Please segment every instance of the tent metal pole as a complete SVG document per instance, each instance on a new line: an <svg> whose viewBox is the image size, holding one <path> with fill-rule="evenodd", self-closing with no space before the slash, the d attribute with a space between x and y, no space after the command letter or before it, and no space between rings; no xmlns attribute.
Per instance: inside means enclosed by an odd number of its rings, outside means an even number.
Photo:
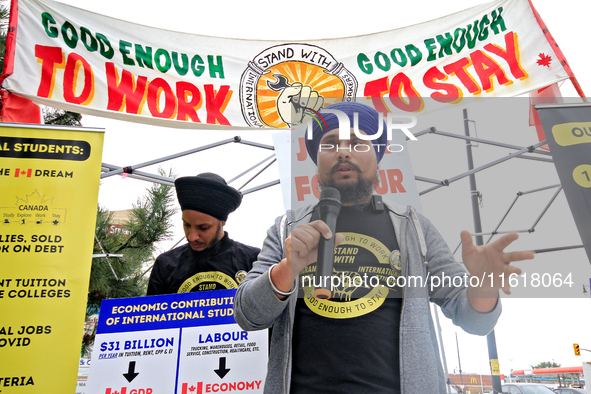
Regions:
<svg viewBox="0 0 591 394"><path fill-rule="evenodd" d="M518 151L479 167L468 171L448 179L443 180L440 185L431 188L423 191L418 194L422 195L439 188L445 186L449 186L449 184L456 181L498 164L523 154L526 152L531 152L536 148L545 144L547 141L543 141L529 147L526 147ZM468 143L470 141L465 141Z"/></svg>
<svg viewBox="0 0 591 394"><path fill-rule="evenodd" d="M238 179L247 173L251 171L255 168L259 166L275 156L275 154L274 154L270 156L261 161L243 172L231 179L227 182L229 184Z"/></svg>
<svg viewBox="0 0 591 394"><path fill-rule="evenodd" d="M239 139L240 140L234 141L243 144L257 147L270 150L274 150L274 148L272 145L268 145L260 143L249 141L247 141Z"/></svg>
<svg viewBox="0 0 591 394"><path fill-rule="evenodd" d="M134 171L134 173L129 175L131 177L137 176L139 180L140 177L147 178L151 180L154 180L161 181L156 183L174 185L174 179L172 178L148 173L140 171Z"/></svg>
<svg viewBox="0 0 591 394"><path fill-rule="evenodd" d="M481 219L479 209L479 193L476 186L475 173L478 171L472 170L473 166L472 147L469 140L466 140L466 147L469 171L470 190L475 232L477 234L482 232ZM494 328L487 336L488 351L489 357L489 363L491 370L491 375L493 390L498 393L502 392L502 388L500 379L500 375L493 372L493 365L498 365L498 356ZM469 137L470 133L469 126L469 122L467 109L463 110L465 136ZM482 235L475 235L475 245L483 245L483 240ZM520 154L530 150L526 148L515 153Z"/></svg>
<svg viewBox="0 0 591 394"><path fill-rule="evenodd" d="M156 178L151 177L153 176L144 176L140 174L133 174L128 177L139 180L146 181L158 184L162 184L162 185L174 187L174 179L173 181L169 181L163 180Z"/></svg>
<svg viewBox="0 0 591 394"><path fill-rule="evenodd" d="M558 247L542 249L533 250L534 253L541 253L557 251L574 249L581 248L585 247L583 246L585 245L576 245L572 246L562 247Z"/></svg>
<svg viewBox="0 0 591 394"><path fill-rule="evenodd" d="M439 131L435 131L432 133L439 135L445 136L453 138L462 139L470 141L496 146L507 148L511 149L520 150L524 148L523 146L519 146L498 142L483 139L469 136L463 136L447 132ZM544 155L551 156L551 152L536 149L531 153L535 153Z"/></svg>
<svg viewBox="0 0 591 394"><path fill-rule="evenodd" d="M471 233L472 236L494 235L500 234L519 233L529 233L533 232L529 229L524 229L526 230L511 230L507 231L489 232ZM461 246L461 241L454 250L453 254L455 255L455 254Z"/></svg>
<svg viewBox="0 0 591 394"><path fill-rule="evenodd" d="M419 191L419 196L423 196L422 195L432 191L438 189L443 186L449 186L449 182L448 181L445 185L444 182L445 181L441 181L439 185L433 187L420 192Z"/></svg>
<svg viewBox="0 0 591 394"><path fill-rule="evenodd" d="M497 232L503 222L506 218L518 199L521 195L522 194L518 193L517 194L515 198L510 206L498 224L492 232L492 233L486 242L487 245Z"/></svg>
<svg viewBox="0 0 591 394"><path fill-rule="evenodd" d="M489 163L471 170L464 173L448 179L449 183L451 183L470 175L474 174L488 168L518 156L522 154L545 144L547 142L543 141L531 146L523 148L518 151L508 155L508 156L495 160Z"/></svg>
<svg viewBox="0 0 591 394"><path fill-rule="evenodd" d="M415 176L415 180L419 181L423 181L424 182L436 184L440 185L441 183L441 181L424 177L419 176Z"/></svg>
<svg viewBox="0 0 591 394"><path fill-rule="evenodd" d="M539 188L524 192L518 192L513 202L499 223L496 227L491 234L489 238L486 242L487 245L493 237L497 234L501 234L502 233L497 231L500 227L502 223L508 215L510 211L513 207L517 200L520 196L540 191L548 190L549 189L558 187L562 186L559 184L555 184L557 185L552 185L540 188Z"/></svg>
<svg viewBox="0 0 591 394"><path fill-rule="evenodd" d="M280 180L276 180L258 186L250 189L248 189L243 192L240 192L244 195L261 190L275 185L280 184Z"/></svg>
<svg viewBox="0 0 591 394"><path fill-rule="evenodd" d="M414 133L412 134L416 137L419 137L425 134L428 134L436 132L436 128L435 127L431 127L429 128L416 133ZM407 140L410 140L408 139L410 138L406 137Z"/></svg>
<svg viewBox="0 0 591 394"><path fill-rule="evenodd" d="M152 181L153 180L157 183L164 184L169 186L174 185L174 180L173 178L157 175L135 170L132 171L134 172L128 175L128 176L135 179L148 180ZM122 167L116 166L106 163L102 163L102 166L114 170L122 169Z"/></svg>
<svg viewBox="0 0 591 394"><path fill-rule="evenodd" d="M120 280L116 274L109 260L109 256L118 257L122 257L122 255L115 255L110 254L105 251L96 234L95 235L95 240L101 250L105 256L104 258L105 258L116 280L118 281Z"/></svg>
<svg viewBox="0 0 591 394"><path fill-rule="evenodd" d="M555 162L551 159L545 158L534 157L527 155L522 155L515 158L521 159L532 160L545 162L549 163L553 163Z"/></svg>
<svg viewBox="0 0 591 394"><path fill-rule="evenodd" d="M276 161L276 159L274 159L270 162L258 172L248 180L239 188L237 189L240 191L249 183L264 171Z"/></svg>
<svg viewBox="0 0 591 394"><path fill-rule="evenodd" d="M559 187L562 185L560 184L554 184L556 185L552 185L540 188L529 190L531 191L522 192L517 193L523 195L524 195L536 192L550 189L554 188Z"/></svg>
<svg viewBox="0 0 591 394"><path fill-rule="evenodd" d="M157 159L135 165L121 168L116 170L101 174L101 178L105 178L111 176L120 174L127 171L125 169L135 170L136 168L140 168L156 164L173 159L188 155L194 153L230 143L232 142L236 142L236 138L240 137L236 137L231 139L227 139L219 142L207 145L189 150Z"/></svg>
<svg viewBox="0 0 591 394"><path fill-rule="evenodd" d="M558 195L562 190L562 186L558 188L558 189L548 203L541 213L532 226L530 230L530 232L533 232L535 227L547 211Z"/></svg>
<svg viewBox="0 0 591 394"><path fill-rule="evenodd" d="M529 233L532 231L529 229L525 229L521 230L514 230L493 232L487 232L473 233L470 235L475 236L480 236L494 234L500 234L519 233Z"/></svg>

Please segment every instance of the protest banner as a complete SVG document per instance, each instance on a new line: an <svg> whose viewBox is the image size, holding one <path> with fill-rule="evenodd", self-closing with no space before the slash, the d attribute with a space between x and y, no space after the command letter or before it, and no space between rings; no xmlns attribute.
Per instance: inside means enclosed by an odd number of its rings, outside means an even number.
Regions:
<svg viewBox="0 0 591 394"><path fill-rule="evenodd" d="M357 97L371 97L379 112L403 111L417 113L430 109L423 98L431 97L434 104L454 105L469 97L502 97L520 95L569 78L564 61L555 52L527 0L505 0L482 5L435 20L399 29L362 36L302 42L287 42L268 40L248 40L207 37L157 29L107 17L48 0L19 0L15 52L13 72L5 79L3 87L13 93L39 103L76 112L131 121L185 128L237 127L272 128L288 128L300 123L306 115L335 101L350 101ZM298 117L290 116L291 97L304 97L298 102L302 110Z"/></svg>
<svg viewBox="0 0 591 394"><path fill-rule="evenodd" d="M0 318L0 385L3 393L74 392L76 383L93 247L103 139L103 130L17 124L3 124L0 128L0 217L0 307L2 311Z"/></svg>

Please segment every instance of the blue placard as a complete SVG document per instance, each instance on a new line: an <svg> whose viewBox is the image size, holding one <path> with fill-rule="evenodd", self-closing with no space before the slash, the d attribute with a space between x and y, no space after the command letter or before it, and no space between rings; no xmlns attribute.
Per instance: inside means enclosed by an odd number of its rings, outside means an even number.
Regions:
<svg viewBox="0 0 591 394"><path fill-rule="evenodd" d="M152 330L212 325L230 324L235 323L233 312L233 305L236 288L227 290L221 290L142 297L102 300L100 315L97 330L98 334Z"/></svg>

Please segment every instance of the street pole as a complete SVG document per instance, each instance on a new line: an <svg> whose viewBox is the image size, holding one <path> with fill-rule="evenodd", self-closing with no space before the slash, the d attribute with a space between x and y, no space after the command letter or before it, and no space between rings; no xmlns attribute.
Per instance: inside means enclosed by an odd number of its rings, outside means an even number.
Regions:
<svg viewBox="0 0 591 394"><path fill-rule="evenodd" d="M498 393L502 392L502 388L500 379L500 375L493 374L492 367L493 363L498 364L498 358L494 328L487 336L487 341L489 357L489 364L491 368L491 374L493 391ZM482 233L482 228L479 207L479 194L476 187L476 182L474 172L469 177L474 225L474 229L476 234ZM472 150L472 146L470 141L466 139L466 145L468 165L469 170L474 169ZM470 138L469 122L467 109L463 109L463 114L465 135ZM483 245L483 239L481 235L477 235L475 238L475 245Z"/></svg>
<svg viewBox="0 0 591 394"><path fill-rule="evenodd" d="M462 371L461 367L460 356L458 340L457 335L457 331L455 334L456 338L456 342L458 357L458 362L460 378L460 381L462 393L465 393L463 381Z"/></svg>
<svg viewBox="0 0 591 394"><path fill-rule="evenodd" d="M481 393L484 394L484 388L483 383L482 374L480 371L480 375L481 389Z"/></svg>
<svg viewBox="0 0 591 394"><path fill-rule="evenodd" d="M448 383L449 381L449 374L445 352L442 338L440 322L439 322L437 306L436 304L433 304L434 313L437 327L437 331L439 339L441 346L442 357L444 366L444 371L446 384L447 394L451 394L450 384Z"/></svg>

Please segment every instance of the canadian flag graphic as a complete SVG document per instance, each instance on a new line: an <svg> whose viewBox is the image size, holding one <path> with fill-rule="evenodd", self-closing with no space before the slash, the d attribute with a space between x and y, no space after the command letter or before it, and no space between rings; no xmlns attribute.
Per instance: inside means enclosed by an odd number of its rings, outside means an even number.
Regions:
<svg viewBox="0 0 591 394"><path fill-rule="evenodd" d="M198 382L196 388L193 384L189 387L187 387L188 385L187 383L183 383L182 386L182 394L202 394L203 392L203 382Z"/></svg>
<svg viewBox="0 0 591 394"><path fill-rule="evenodd" d="M23 169L17 168L15 172L15 177L18 177L22 175L27 177L31 177L32 175L32 169Z"/></svg>

